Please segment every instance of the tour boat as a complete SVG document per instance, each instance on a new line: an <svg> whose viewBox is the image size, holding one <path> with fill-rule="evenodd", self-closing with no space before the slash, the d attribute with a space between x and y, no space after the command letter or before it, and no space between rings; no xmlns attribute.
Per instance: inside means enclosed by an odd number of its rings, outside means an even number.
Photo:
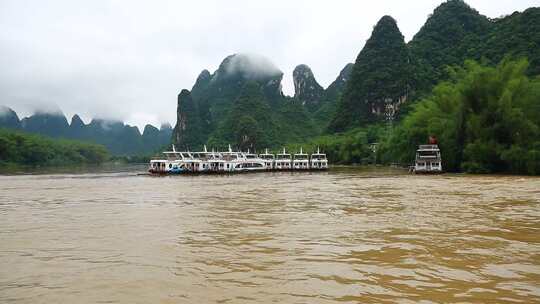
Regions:
<svg viewBox="0 0 540 304"><path fill-rule="evenodd" d="M163 156L156 158L151 158L149 166L149 172L155 174L174 174L224 172L244 172L274 170L289 170L328 169L328 163L326 159L326 155L318 151L310 156L301 149L299 153L294 154L294 159L283 148L283 152L276 155L269 153L267 149L263 154L248 153L233 151L230 146L227 152L209 152L205 145L203 151L198 152L182 151L176 151L174 144L172 150L163 152Z"/></svg>
<svg viewBox="0 0 540 304"><path fill-rule="evenodd" d="M204 155L206 156L207 168L208 169L203 172L219 172L224 171L224 165L225 161L224 161L219 153L213 150L210 152L208 152ZM206 152L206 148L205 146L205 150Z"/></svg>
<svg viewBox="0 0 540 304"><path fill-rule="evenodd" d="M150 166L149 171L150 173L165 174L176 174L181 173L189 171L185 163L189 162L190 157L188 152L180 152L176 151L174 145L172 146L173 150L171 151L167 151L163 152L164 157L156 158L150 160Z"/></svg>
<svg viewBox="0 0 540 304"><path fill-rule="evenodd" d="M415 164L413 169L415 173L438 173L442 172L442 162L440 150L437 144L422 145L419 146L416 152Z"/></svg>
<svg viewBox="0 0 540 304"><path fill-rule="evenodd" d="M298 170L308 170L309 168L309 155L305 153L303 153L302 148L301 148L299 153L294 154L293 165L293 169Z"/></svg>
<svg viewBox="0 0 540 304"><path fill-rule="evenodd" d="M285 149L284 147L282 153L277 154L276 157L274 164L274 169L279 170L287 170L291 169L291 164L292 160L291 158L291 154L286 153Z"/></svg>
<svg viewBox="0 0 540 304"><path fill-rule="evenodd" d="M264 160L266 170L272 170L274 169L274 165L275 155L273 154L268 153L268 149L266 149L264 154L259 154L259 158L263 160Z"/></svg>
<svg viewBox="0 0 540 304"><path fill-rule="evenodd" d="M214 157L213 153L208 152L205 144L204 149L204 151L191 153L191 154L193 161L193 172L207 172L211 171L211 161Z"/></svg>
<svg viewBox="0 0 540 304"><path fill-rule="evenodd" d="M318 147L317 149L317 153L312 154L310 158L310 166L309 164L310 169L317 170L324 170L328 169L328 161L325 153L320 153L320 151Z"/></svg>
<svg viewBox="0 0 540 304"><path fill-rule="evenodd" d="M224 161L224 172L229 172L238 171L240 170L234 170L241 168L242 163L244 162L245 158L244 154L240 152L236 152L232 151L231 147L229 145L229 151L227 152L222 152L220 153L221 157Z"/></svg>
<svg viewBox="0 0 540 304"><path fill-rule="evenodd" d="M235 171L243 172L256 171L262 171L266 170L266 165L265 161L256 154L252 153L251 154L248 149L248 153L243 154L244 158L242 163L235 166Z"/></svg>

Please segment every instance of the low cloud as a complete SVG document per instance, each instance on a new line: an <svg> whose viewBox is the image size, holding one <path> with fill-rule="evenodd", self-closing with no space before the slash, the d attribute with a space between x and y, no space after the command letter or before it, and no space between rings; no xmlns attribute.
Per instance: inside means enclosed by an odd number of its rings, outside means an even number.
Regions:
<svg viewBox="0 0 540 304"><path fill-rule="evenodd" d="M8 114L10 109L8 107L0 105L0 117L4 116Z"/></svg>
<svg viewBox="0 0 540 304"><path fill-rule="evenodd" d="M250 53L241 53L231 57L229 64L226 67L226 73L237 73L239 72L249 78L262 78L270 76L281 75L282 73L280 69L270 60L262 55Z"/></svg>

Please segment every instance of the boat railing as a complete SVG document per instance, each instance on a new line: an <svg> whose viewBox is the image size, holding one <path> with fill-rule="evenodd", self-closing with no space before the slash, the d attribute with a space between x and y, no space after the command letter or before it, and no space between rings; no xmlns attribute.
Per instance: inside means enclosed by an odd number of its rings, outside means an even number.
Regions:
<svg viewBox="0 0 540 304"><path fill-rule="evenodd" d="M311 160L325 160L327 159L325 154L312 154L311 156Z"/></svg>
<svg viewBox="0 0 540 304"><path fill-rule="evenodd" d="M438 145L419 145L419 150L439 150Z"/></svg>

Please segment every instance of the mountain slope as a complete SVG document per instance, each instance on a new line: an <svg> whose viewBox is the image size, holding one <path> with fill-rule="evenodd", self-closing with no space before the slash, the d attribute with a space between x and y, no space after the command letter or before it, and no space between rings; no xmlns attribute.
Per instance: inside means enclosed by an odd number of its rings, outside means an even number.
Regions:
<svg viewBox="0 0 540 304"><path fill-rule="evenodd" d="M359 54L352 70L350 80L347 85L334 117L329 126L329 130L333 132L340 132L350 128L388 118L393 118L399 105L405 101L407 97L409 67L408 62L408 51L403 36L399 30L395 20L389 16L383 16L374 28L372 34Z"/></svg>
<svg viewBox="0 0 540 304"><path fill-rule="evenodd" d="M266 148L260 145L277 145L292 140L299 140L313 134L313 130L317 130L305 107L293 105L295 99L283 96L281 85L283 74L274 64L260 55L234 54L225 58L215 72L211 74L206 69L201 72L189 95L187 90L183 90L185 101L179 99L177 124L173 133L173 142L180 147L185 147L189 145L190 149L200 149L205 142L216 147L226 147L229 143L241 147L251 147ZM246 124L242 129L237 124L239 118ZM254 98L253 105L245 100L249 98ZM249 128L253 128L253 134L248 134ZM238 111L243 111L246 115L240 115ZM276 131L272 124L281 131ZM242 134L248 137L243 140ZM187 102L187 106L182 105Z"/></svg>
<svg viewBox="0 0 540 304"><path fill-rule="evenodd" d="M295 90L295 94L294 96L295 100L304 106L310 111L315 111L321 106L325 91L321 85L317 82L313 73L309 66L302 64L296 67L293 71L293 81Z"/></svg>
<svg viewBox="0 0 540 304"><path fill-rule="evenodd" d="M198 103L192 96L191 92L185 89L178 95L177 116L177 123L173 131L174 136L173 141L179 148L187 150L192 150L196 147L201 145L204 141L202 134L203 123L201 117Z"/></svg>
<svg viewBox="0 0 540 304"><path fill-rule="evenodd" d="M20 121L18 116L16 112L15 112L11 109L7 107L3 106L0 105L0 127L7 128L17 129L20 128Z"/></svg>
<svg viewBox="0 0 540 304"><path fill-rule="evenodd" d="M418 91L427 91L440 80L447 78L445 68L449 65L462 65L465 59L480 59L482 51L482 42L490 31L493 25L488 18L482 15L461 0L450 0L437 7L420 30L408 44L414 69L411 79L412 87Z"/></svg>

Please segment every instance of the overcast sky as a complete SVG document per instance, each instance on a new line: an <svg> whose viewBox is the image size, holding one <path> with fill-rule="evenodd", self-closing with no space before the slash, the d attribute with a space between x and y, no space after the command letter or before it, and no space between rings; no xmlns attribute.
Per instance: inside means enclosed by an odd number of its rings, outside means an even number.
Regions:
<svg viewBox="0 0 540 304"><path fill-rule="evenodd" d="M334 80L346 63L353 62L379 18L386 14L394 16L407 42L419 30L428 16L441 1L418 0L336 1L295 1L291 0L255 1L251 0L239 1L127 1L48 1L0 0L0 103L16 110L20 116L30 115L35 109L60 109L69 117L78 112L87 123L93 117L120 119L140 127L147 123L158 125L165 121L175 124L176 97L182 88L190 89L201 70L207 69L213 72L225 56L239 52L260 54L270 59L284 72L283 88L286 95L293 95L292 71L296 65L304 63L310 66L320 84L326 87ZM468 0L469 5L488 17L497 17L538 5L539 0Z"/></svg>

